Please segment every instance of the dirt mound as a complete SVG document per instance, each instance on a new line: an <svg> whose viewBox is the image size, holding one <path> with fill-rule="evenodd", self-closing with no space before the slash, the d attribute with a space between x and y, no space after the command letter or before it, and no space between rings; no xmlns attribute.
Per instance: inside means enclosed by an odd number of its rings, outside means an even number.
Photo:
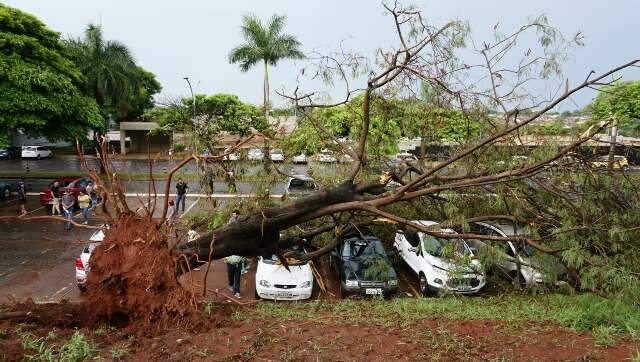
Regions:
<svg viewBox="0 0 640 362"><path fill-rule="evenodd" d="M192 327L198 320L197 303L193 296L181 287L176 279L175 262L166 242L167 238L159 231L155 222L150 219L130 216L120 218L112 224L104 240L93 252L90 262L91 271L86 282L88 304L93 308L92 313L97 319L107 319L113 322L120 322L124 324L139 323L146 327L152 327L157 330L167 326L176 327Z"/></svg>

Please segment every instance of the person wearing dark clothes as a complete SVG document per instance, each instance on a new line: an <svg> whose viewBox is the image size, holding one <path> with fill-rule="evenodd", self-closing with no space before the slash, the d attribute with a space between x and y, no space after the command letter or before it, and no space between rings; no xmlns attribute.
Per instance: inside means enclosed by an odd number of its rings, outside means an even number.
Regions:
<svg viewBox="0 0 640 362"><path fill-rule="evenodd" d="M17 197L21 206L21 213L22 215L26 215L28 213L26 209L26 203L27 199L26 198L27 188L23 177L19 182L17 188Z"/></svg>
<svg viewBox="0 0 640 362"><path fill-rule="evenodd" d="M223 259L227 265L228 280L229 290L234 293L235 297L241 299L240 291L241 265L244 259L242 256L233 255Z"/></svg>
<svg viewBox="0 0 640 362"><path fill-rule="evenodd" d="M182 212L186 211L185 210L185 206L186 192L188 188L188 185L180 178L177 183L176 186L177 193L176 202L176 212L179 212L180 208L181 203L182 205Z"/></svg>
<svg viewBox="0 0 640 362"><path fill-rule="evenodd" d="M63 194L62 201L62 206L65 216L68 220L67 224L65 228L67 230L71 230L72 226L72 222L75 200L71 192L67 191Z"/></svg>

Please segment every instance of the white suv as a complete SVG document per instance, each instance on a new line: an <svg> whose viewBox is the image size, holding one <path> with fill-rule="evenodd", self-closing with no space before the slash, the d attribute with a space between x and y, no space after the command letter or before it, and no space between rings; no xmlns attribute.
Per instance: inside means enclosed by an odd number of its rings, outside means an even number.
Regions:
<svg viewBox="0 0 640 362"><path fill-rule="evenodd" d="M425 296L443 290L461 294L473 294L478 292L486 285L486 280L479 262L474 256L473 251L465 240L458 238L448 239L435 237L415 230L409 227L405 227L398 230L395 237L394 247L405 262L419 277L420 292ZM432 221L414 221L414 223L427 227L438 225ZM456 234L453 229L440 229L438 232Z"/></svg>
<svg viewBox="0 0 640 362"><path fill-rule="evenodd" d="M105 235L102 229L93 233L89 240L90 241L85 247L75 261L76 277L77 286L81 291L85 291L85 283L90 269L89 264L90 257L93 251L103 240Z"/></svg>
<svg viewBox="0 0 640 362"><path fill-rule="evenodd" d="M22 146L21 157L24 158L34 158L39 159L44 158L48 158L52 157L52 151L48 147L44 146Z"/></svg>
<svg viewBox="0 0 640 362"><path fill-rule="evenodd" d="M309 299L312 295L314 280L312 271L309 262L289 265L289 271L281 264L277 256L273 255L269 258L259 257L256 273L256 299L262 298L276 300L298 300ZM290 249L304 254L305 250L301 246L297 246Z"/></svg>

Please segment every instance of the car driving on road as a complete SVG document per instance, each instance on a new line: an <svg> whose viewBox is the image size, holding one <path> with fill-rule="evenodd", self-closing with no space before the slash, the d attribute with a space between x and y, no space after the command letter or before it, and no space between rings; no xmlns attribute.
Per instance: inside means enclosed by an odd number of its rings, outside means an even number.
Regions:
<svg viewBox="0 0 640 362"><path fill-rule="evenodd" d="M424 296L436 293L442 290L449 291L460 294L471 294L479 292L487 282L482 270L481 265L475 257L472 249L465 240L458 238L438 238L409 227L400 227L396 233L394 246L405 263L418 275L420 291ZM437 227L438 223L431 221L413 221L417 224L427 227ZM453 229L444 229L436 230L441 233L457 234Z"/></svg>
<svg viewBox="0 0 640 362"><path fill-rule="evenodd" d="M259 256L255 279L256 277L256 297L259 298L277 300L300 300L309 299L312 295L314 279L310 264L308 262L300 263L293 263L289 265L289 271L284 267L276 255L272 255L268 257ZM304 255L306 252L302 246L295 246L289 249Z"/></svg>
<svg viewBox="0 0 640 362"><path fill-rule="evenodd" d="M345 298L351 294L380 295L388 296L397 292L398 282L396 272L389 260L381 241L373 235L352 235L342 237L335 249L330 253L330 264L339 276L341 297Z"/></svg>
<svg viewBox="0 0 640 362"><path fill-rule="evenodd" d="M89 266L89 262L91 255L96 247L103 241L105 235L103 228L93 233L89 240L89 242L83 249L80 255L76 258L75 263L75 267L76 281L78 288L82 291L86 290L85 285L88 274L90 270Z"/></svg>

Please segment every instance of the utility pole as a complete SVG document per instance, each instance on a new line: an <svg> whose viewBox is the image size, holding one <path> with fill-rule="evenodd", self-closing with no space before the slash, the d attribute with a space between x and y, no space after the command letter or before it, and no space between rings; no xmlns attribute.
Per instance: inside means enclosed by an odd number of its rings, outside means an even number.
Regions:
<svg viewBox="0 0 640 362"><path fill-rule="evenodd" d="M187 82L192 96L193 110L193 119L195 123L196 115L196 101L191 84L188 77L184 77L183 79Z"/></svg>

